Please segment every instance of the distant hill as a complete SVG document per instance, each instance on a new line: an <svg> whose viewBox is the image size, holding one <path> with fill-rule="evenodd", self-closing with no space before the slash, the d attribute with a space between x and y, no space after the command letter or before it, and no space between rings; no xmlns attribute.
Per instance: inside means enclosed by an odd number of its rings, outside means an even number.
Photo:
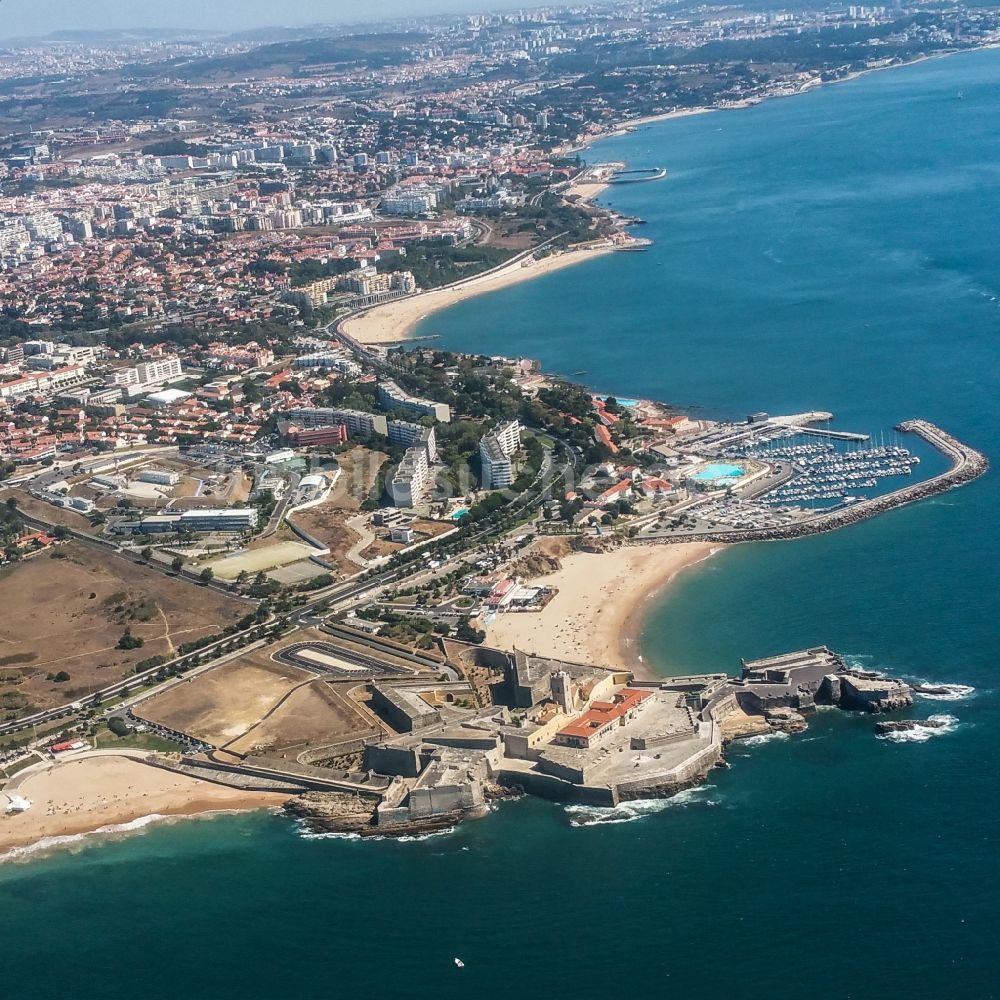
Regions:
<svg viewBox="0 0 1000 1000"><path fill-rule="evenodd" d="M173 67L182 72L186 81L232 76L244 76L284 70L293 72L297 69L329 63L338 63L367 66L371 68L412 61L411 50L425 41L428 36L415 32L406 32L289 40L257 47L246 52L216 57L174 59L145 66L128 67L132 76L169 75Z"/></svg>
<svg viewBox="0 0 1000 1000"><path fill-rule="evenodd" d="M6 45L29 45L66 43L73 44L119 44L133 42L167 42L186 41L199 42L209 39L226 37L226 33L184 29L135 28L131 29L63 29L39 36L27 36L15 38L3 38Z"/></svg>

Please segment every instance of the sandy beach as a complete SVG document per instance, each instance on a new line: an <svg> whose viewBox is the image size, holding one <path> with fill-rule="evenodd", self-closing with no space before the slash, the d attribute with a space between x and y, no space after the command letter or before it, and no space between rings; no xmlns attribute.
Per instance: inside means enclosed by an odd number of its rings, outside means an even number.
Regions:
<svg viewBox="0 0 1000 1000"><path fill-rule="evenodd" d="M645 126L674 119L709 113L720 109L709 107L699 107L688 109L679 109L660 114L631 119L621 122L594 136L587 139L586 143L580 149L588 148L592 143L627 134Z"/></svg>
<svg viewBox="0 0 1000 1000"><path fill-rule="evenodd" d="M541 613L503 613L488 627L487 644L554 657L634 670L638 676L656 676L642 663L636 638L649 602L661 594L664 587L683 569L707 558L721 547L707 543L688 543L665 546L631 546L600 554L576 553L563 557L558 571L531 581L532 585L557 587L559 592Z"/></svg>
<svg viewBox="0 0 1000 1000"><path fill-rule="evenodd" d="M288 797L279 793L249 792L214 784L145 764L138 760L117 756L96 756L53 763L43 770L29 772L10 792L30 799L33 807L22 813L5 813L9 797L0 791L0 859L8 852L54 838L72 837L126 824L134 824L148 817L189 816L218 811L242 811L280 806Z"/></svg>
<svg viewBox="0 0 1000 1000"><path fill-rule="evenodd" d="M410 337L415 326L425 317L469 298L542 276L614 251L609 247L600 247L595 249L575 250L552 255L539 261L529 258L524 262L518 261L477 278L472 278L457 285L434 289L378 306L345 321L344 332L365 344L384 344L404 341ZM591 188L600 189L603 185L581 185L581 191ZM475 344L469 344L467 350L474 350Z"/></svg>

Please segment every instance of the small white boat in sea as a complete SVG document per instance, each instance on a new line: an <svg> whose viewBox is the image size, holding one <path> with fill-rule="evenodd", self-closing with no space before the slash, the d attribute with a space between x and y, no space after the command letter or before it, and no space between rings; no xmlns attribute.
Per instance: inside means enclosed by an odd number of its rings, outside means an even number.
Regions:
<svg viewBox="0 0 1000 1000"><path fill-rule="evenodd" d="M461 968L465 968L465 963L459 958L455 956L454 961L456 967Z"/></svg>

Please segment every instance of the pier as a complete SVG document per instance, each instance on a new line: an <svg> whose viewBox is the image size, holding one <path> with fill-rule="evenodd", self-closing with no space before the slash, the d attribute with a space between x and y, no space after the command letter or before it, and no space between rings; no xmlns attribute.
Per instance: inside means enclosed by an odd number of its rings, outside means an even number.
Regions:
<svg viewBox="0 0 1000 1000"><path fill-rule="evenodd" d="M809 435L845 441L862 442L870 440L870 436L864 433L790 424L785 424L772 420L770 424L777 427L786 428L795 434Z"/></svg>
<svg viewBox="0 0 1000 1000"><path fill-rule="evenodd" d="M820 436L845 441L863 442L869 440L869 435L857 432L833 430L828 427L816 427L815 424L828 422L833 419L833 414L825 411L813 411L794 415L770 417L765 421L765 425L789 431L794 434Z"/></svg>

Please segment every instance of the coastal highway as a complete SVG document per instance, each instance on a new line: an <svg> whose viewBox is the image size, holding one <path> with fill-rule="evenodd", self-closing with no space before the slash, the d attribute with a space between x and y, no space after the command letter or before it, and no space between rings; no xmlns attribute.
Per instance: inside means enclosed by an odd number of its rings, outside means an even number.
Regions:
<svg viewBox="0 0 1000 1000"><path fill-rule="evenodd" d="M644 535L638 543L676 542L696 539L725 542L790 538L830 530L943 491L980 477L989 468L986 457L927 421L913 420L899 425L899 430L918 434L950 459L950 469L933 478L858 504L850 508L824 512L806 521L770 529L739 531L662 532ZM486 525L464 536L462 550L443 558L441 567L432 570L419 560L375 574L364 580L355 578L332 585L296 610L293 628L312 628L321 623L319 613L345 610L389 585L411 580L416 583L453 570L455 561L462 559L474 561L477 547L491 538L500 537L518 529ZM538 507L552 486L552 453L546 452L542 465L532 485L517 505L508 510L508 516L515 519ZM32 726L76 714L75 702L0 724L0 735L23 730ZM117 696L125 688L141 682L162 668L158 667L111 684L95 693L101 700ZM253 631L249 629L218 641L199 651L201 656ZM568 461L556 475L562 475L571 470L576 461L574 455L566 449ZM70 532L90 544L108 545L93 537ZM178 657L163 666L168 667L187 657Z"/></svg>
<svg viewBox="0 0 1000 1000"><path fill-rule="evenodd" d="M428 572L422 562L378 574L366 581L345 581L336 585L327 592L296 609L293 629L313 628L322 621L315 612L345 610L361 599L383 587ZM100 689L82 701L75 701L0 724L0 736L21 731L65 717L67 722L81 710L75 706L98 699L104 701L118 696L126 689L132 689L160 672L178 664L195 654L190 653L174 658L150 670L134 674ZM201 658L224 646L247 636L262 624L271 625L275 619L273 615L265 623L256 623L250 628L222 638L196 651ZM203 666L216 666L217 660Z"/></svg>

